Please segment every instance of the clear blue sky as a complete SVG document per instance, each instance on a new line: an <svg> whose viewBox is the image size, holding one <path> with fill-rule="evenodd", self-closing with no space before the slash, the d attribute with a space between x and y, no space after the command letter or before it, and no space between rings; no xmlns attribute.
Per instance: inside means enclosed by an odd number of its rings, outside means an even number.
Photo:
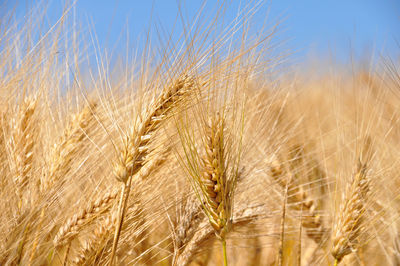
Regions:
<svg viewBox="0 0 400 266"><path fill-rule="evenodd" d="M268 14L267 24L272 25L279 20L282 21L278 38L286 41L285 47L295 51L294 57L301 60L310 54L321 56L333 55L338 58L349 58L350 51L356 56L361 56L366 52L378 54L400 55L400 0L275 0L267 0L258 11L254 18L252 32L256 32ZM178 0L78 0L76 4L75 15L77 21L86 30L92 29L87 22L91 21L94 25L94 30L99 40L101 48L113 49L117 52L126 39L126 32L129 31L130 41L134 43L140 37L142 41L150 25L156 25L164 31L169 32L174 28L174 23L178 13ZM61 13L65 0L53 0L48 3L48 23L54 22ZM187 0L183 5L183 11L189 18L195 16L203 1ZM225 16L226 21L234 19L240 6L246 1L227 1L229 6ZM28 0L19 0L16 10L20 17L24 13L28 6L43 6L42 1ZM205 7L206 14L212 13L219 0L208 0ZM181 27L175 25L175 31L180 31ZM14 5L9 1L8 8Z"/></svg>

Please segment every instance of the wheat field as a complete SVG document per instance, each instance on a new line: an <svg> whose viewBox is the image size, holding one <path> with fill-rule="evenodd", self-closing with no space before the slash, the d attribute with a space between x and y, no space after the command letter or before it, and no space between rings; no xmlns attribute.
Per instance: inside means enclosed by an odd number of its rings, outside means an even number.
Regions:
<svg viewBox="0 0 400 266"><path fill-rule="evenodd" d="M255 37L248 33L254 9L248 5L232 24L222 27L218 15L210 22L188 29L176 43L163 42L159 48L149 44L132 62L112 64L105 52L97 51L95 63L89 61L89 46L95 44L70 23L69 8L49 30L39 30L43 16L33 15L28 21L16 23L12 14L0 18L0 211L0 265L400 265L400 112L400 65L396 58L380 58L378 63L356 62L352 65L335 65L319 61L324 71L317 74L311 65L307 71L287 70L285 51L275 42L278 25L267 27Z"/></svg>

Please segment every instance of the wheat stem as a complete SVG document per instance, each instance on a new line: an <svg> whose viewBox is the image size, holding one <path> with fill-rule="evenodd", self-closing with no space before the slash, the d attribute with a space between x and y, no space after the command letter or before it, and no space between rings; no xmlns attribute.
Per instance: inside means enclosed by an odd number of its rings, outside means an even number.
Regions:
<svg viewBox="0 0 400 266"><path fill-rule="evenodd" d="M227 266L228 265L227 258L226 242L226 239L224 238L220 241L222 241L223 253L224 262L224 266Z"/></svg>
<svg viewBox="0 0 400 266"><path fill-rule="evenodd" d="M279 246L279 252L278 265L281 266L282 266L283 260L283 251L284 245L285 227L286 208L287 201L288 189L289 186L287 184L285 191L285 193L282 206L282 212L280 230L281 230Z"/></svg>
<svg viewBox="0 0 400 266"><path fill-rule="evenodd" d="M44 219L45 209L46 208L42 208L42 210L39 219L39 223L38 223L36 232L34 242L32 246L31 253L29 261L29 265L32 265L33 260L35 255L37 246L38 246L39 240L39 233Z"/></svg>
<svg viewBox="0 0 400 266"><path fill-rule="evenodd" d="M132 177L129 177L127 183L123 185L121 193L121 197L119 202L118 209L117 214L118 212L118 220L113 240L112 252L111 253L110 265L113 265L115 257L118 242L121 231L121 229L123 222L128 197L130 190Z"/></svg>
<svg viewBox="0 0 400 266"><path fill-rule="evenodd" d="M337 266L339 262L338 259L335 259L334 264L334 266Z"/></svg>
<svg viewBox="0 0 400 266"><path fill-rule="evenodd" d="M68 257L71 246L71 242L68 242L65 253L63 257L63 261L62 265L65 266L67 265L68 261Z"/></svg>

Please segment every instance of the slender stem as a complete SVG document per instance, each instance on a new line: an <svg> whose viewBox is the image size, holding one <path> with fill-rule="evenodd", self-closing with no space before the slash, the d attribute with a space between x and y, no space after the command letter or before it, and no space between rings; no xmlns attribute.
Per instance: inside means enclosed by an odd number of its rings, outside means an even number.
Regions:
<svg viewBox="0 0 400 266"><path fill-rule="evenodd" d="M286 204L288 192L288 185L286 185L285 193L283 203L282 209L281 226L281 233L279 246L279 250L278 265L281 266L282 266L283 260L283 252L284 244L285 226L285 222L286 208Z"/></svg>
<svg viewBox="0 0 400 266"><path fill-rule="evenodd" d="M18 245L17 250L16 266L17 265L19 265L21 260L22 255L24 247L26 243L25 243L27 236L28 233L30 229L31 225L31 223L28 223L25 228L24 231L23 237L22 238Z"/></svg>
<svg viewBox="0 0 400 266"><path fill-rule="evenodd" d="M65 253L63 258L63 262L62 265L65 266L67 265L69 251L70 251L71 244L70 240L67 245Z"/></svg>
<svg viewBox="0 0 400 266"><path fill-rule="evenodd" d="M124 183L122 187L120 198L118 206L117 214L118 216L117 227L115 231L114 236L112 250L110 262L110 265L112 266L114 262L114 259L117 246L118 240L120 233L120 227L122 220L121 214L122 210L123 203L124 199L125 190L126 188L126 184Z"/></svg>
<svg viewBox="0 0 400 266"><path fill-rule="evenodd" d="M18 203L18 214L20 214L22 209L22 205L23 201L22 198L21 198Z"/></svg>
<svg viewBox="0 0 400 266"><path fill-rule="evenodd" d="M36 232L33 245L32 246L31 253L29 261L29 265L32 265L32 263L34 259L35 255L39 240L39 236L40 232L39 232L43 222L44 218L45 210L47 207L46 205L45 207L43 207L40 215L39 222L36 229Z"/></svg>
<svg viewBox="0 0 400 266"><path fill-rule="evenodd" d="M303 216L302 218L303 210L303 206L301 205L300 219L299 232L299 237L298 254L298 266L301 266L302 250L302 224Z"/></svg>
<svg viewBox="0 0 400 266"><path fill-rule="evenodd" d="M226 244L226 240L224 237L222 240L223 252L224 262L224 266L227 266L227 257Z"/></svg>
<svg viewBox="0 0 400 266"><path fill-rule="evenodd" d="M334 265L334 266L338 266L339 261L338 263L338 259L335 258Z"/></svg>
<svg viewBox="0 0 400 266"><path fill-rule="evenodd" d="M130 176L127 181L127 182L123 184L123 189L122 187L121 195L118 208L118 221L114 236L113 243L112 252L111 254L110 265L113 265L117 248L119 238L122 226L125 213L126 206L128 199L130 191L132 176Z"/></svg>

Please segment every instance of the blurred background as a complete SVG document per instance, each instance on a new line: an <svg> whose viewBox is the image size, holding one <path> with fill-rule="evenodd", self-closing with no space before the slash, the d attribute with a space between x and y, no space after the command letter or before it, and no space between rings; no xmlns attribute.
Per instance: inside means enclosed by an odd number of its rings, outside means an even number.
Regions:
<svg viewBox="0 0 400 266"><path fill-rule="evenodd" d="M68 7L68 16L93 45L91 49L107 50L112 55L121 54L127 47L137 51L143 49L147 43L156 43L161 40L165 43L170 37L174 40L179 38L185 29L182 25L192 25L199 13L202 21L206 21L218 12L223 13L224 27L236 19L245 5L254 6L253 14L248 30L250 34L255 34L264 27L272 28L278 24L275 40L281 51L291 51L284 54L294 62L301 62L323 58L343 62L365 57L376 58L383 56L397 56L400 49L400 0L353 0L349 1L341 0L313 0L295 1L291 0L253 1L219 1L215 0L201 1L155 0L117 0L113 1L85 0L70 1L60 0L45 1L23 0L16 1L6 0L1 5L1 16L14 11L18 21L24 21L29 12L46 13L41 26L49 28L58 21L63 11ZM217 11L221 3L225 3L224 10Z"/></svg>

